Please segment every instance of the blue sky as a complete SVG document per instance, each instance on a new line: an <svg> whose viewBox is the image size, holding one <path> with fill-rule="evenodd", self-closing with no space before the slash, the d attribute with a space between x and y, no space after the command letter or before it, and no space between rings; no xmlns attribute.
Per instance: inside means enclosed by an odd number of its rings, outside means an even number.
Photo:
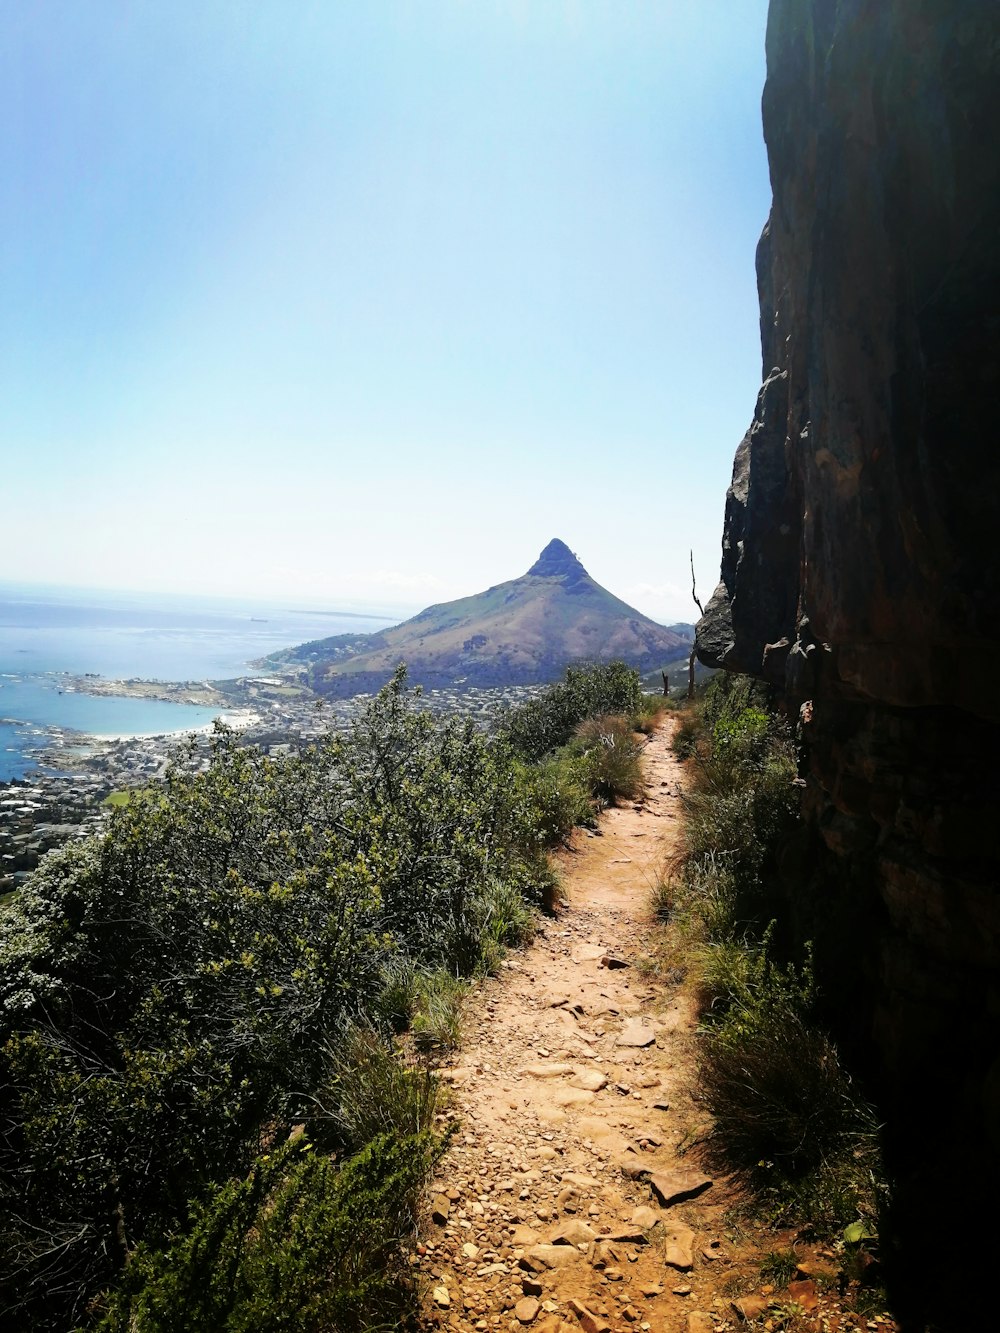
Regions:
<svg viewBox="0 0 1000 1333"><path fill-rule="evenodd" d="M213 0L0 0L5 39L0 54L0 367L7 502L0 578L165 591L224 593L404 610L470 592L523 572L553 535L565 539L598 580L658 619L691 618L687 551L693 546L703 600L717 580L723 507L734 449L750 418L761 373L753 256L770 197L760 123L766 0L345 0L218 3Z"/></svg>

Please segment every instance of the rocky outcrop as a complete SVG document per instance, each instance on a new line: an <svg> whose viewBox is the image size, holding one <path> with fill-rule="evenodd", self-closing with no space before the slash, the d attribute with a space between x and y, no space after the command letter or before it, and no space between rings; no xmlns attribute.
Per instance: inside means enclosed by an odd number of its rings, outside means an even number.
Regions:
<svg viewBox="0 0 1000 1333"><path fill-rule="evenodd" d="M887 1154L897 1181L895 1283L904 1314L952 1328L961 1297L922 1256L942 1216L966 1216L997 1232L979 1206L1000 1183L1000 835L997 828L1000 692L993 683L1000 608L1000 452L995 439L1000 387L1000 10L972 0L771 0L763 121L775 197L758 253L764 383L750 430L739 447L726 509L721 581L697 630L701 661L762 676L802 709L808 844L788 852L800 928L817 936L818 962L841 1036L867 1063L887 1124Z"/></svg>

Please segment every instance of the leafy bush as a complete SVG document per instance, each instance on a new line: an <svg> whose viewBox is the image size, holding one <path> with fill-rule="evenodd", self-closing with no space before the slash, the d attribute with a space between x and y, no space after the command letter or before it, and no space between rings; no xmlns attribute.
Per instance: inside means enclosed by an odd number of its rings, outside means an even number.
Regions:
<svg viewBox="0 0 1000 1333"><path fill-rule="evenodd" d="M561 751L530 766L523 766L520 771L522 782L533 810L535 836L541 847L552 847L564 841L575 826L593 823L594 812L589 793L588 767L583 757Z"/></svg>
<svg viewBox="0 0 1000 1333"><path fill-rule="evenodd" d="M536 929L536 914L525 902L523 895L517 891L516 887L505 881L497 881L488 886L478 900L480 915L481 969L485 974L496 970L507 948L522 946L531 941Z"/></svg>
<svg viewBox="0 0 1000 1333"><path fill-rule="evenodd" d="M681 882L676 897L690 921L697 923L694 933L717 939L761 931L776 913L776 875L779 850L799 820L794 749L786 725L761 707L761 687L740 678L716 677L688 715L689 734L684 746L690 756L685 794L684 848L678 873Z"/></svg>
<svg viewBox="0 0 1000 1333"><path fill-rule="evenodd" d="M416 965L411 958L401 953L392 953L384 962L381 973L381 984L377 995L369 1009L372 1018L396 1033L401 1033L408 1028L417 1004Z"/></svg>
<svg viewBox="0 0 1000 1333"><path fill-rule="evenodd" d="M413 707L405 687L405 673L399 672L368 708L346 738L330 740L318 753L320 775L342 794L338 818L349 829L356 853L368 858L378 852L381 923L400 949L425 968L443 968L461 975L472 975L480 963L480 898L498 878L515 884L528 901L540 902L548 882L548 871L539 841L530 785L520 781L510 747L502 736L484 737L470 720L449 719L442 722Z"/></svg>
<svg viewBox="0 0 1000 1333"><path fill-rule="evenodd" d="M142 1245L133 1255L118 1291L111 1296L97 1328L103 1333L218 1333L367 1333L401 1320L413 1302L399 1243L412 1228L417 1191L440 1151L440 1142L426 1133L403 1137L380 1135L339 1170L325 1157L293 1145L256 1161L248 1177L209 1190L204 1202L193 1208L187 1230L175 1232L161 1249Z"/></svg>
<svg viewBox="0 0 1000 1333"><path fill-rule="evenodd" d="M642 693L634 710L631 718L634 729L648 735L652 733L659 724L665 713L674 711L675 705L671 699L660 694Z"/></svg>
<svg viewBox="0 0 1000 1333"><path fill-rule="evenodd" d="M191 779L172 774L165 803L132 803L115 814L108 837L49 858L19 893L0 943L2 1074L0 1108L0 1237L9 1260L0 1283L0 1300L13 1309L34 1308L34 1328L66 1302L69 1310L112 1273L136 1239L182 1213L188 1196L220 1171L242 1171L253 1157L261 1123L287 1115L290 1090L312 1084L318 1037L371 991L378 964L377 897L370 863L362 856L344 857L335 830L308 820L308 795L294 766L278 769L221 733L208 771Z"/></svg>
<svg viewBox="0 0 1000 1333"><path fill-rule="evenodd" d="M291 1123L323 1072L322 1038L367 1012L392 1014L401 1025L411 1011L427 1045L449 1045L457 1037L457 975L473 975L514 929L514 900L540 901L553 880L537 838L537 817L508 745L456 720L440 724L414 707L401 672L345 735L330 737L301 756L269 760L220 729L206 771L193 774L178 762L157 801L132 801L114 813L107 835L48 858L5 911L0 946L0 1243L9 1259L0 1278L0 1309L37 1329L70 1325L138 1243L178 1223L190 1198L212 1182L245 1175L266 1128Z"/></svg>
<svg viewBox="0 0 1000 1333"><path fill-rule="evenodd" d="M565 681L548 687L541 695L507 712L500 720L499 728L519 755L526 760L535 761L565 744L583 719L604 714L632 714L639 708L641 697L639 674L620 661L606 665L568 669Z"/></svg>

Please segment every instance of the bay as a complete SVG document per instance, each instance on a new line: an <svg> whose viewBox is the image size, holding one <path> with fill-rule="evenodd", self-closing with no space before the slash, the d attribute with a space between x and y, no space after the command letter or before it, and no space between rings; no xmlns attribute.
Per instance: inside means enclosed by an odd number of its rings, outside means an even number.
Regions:
<svg viewBox="0 0 1000 1333"><path fill-rule="evenodd" d="M26 751L41 745L52 727L97 736L158 735L201 728L218 715L218 710L156 700L72 693L65 676L91 673L110 679L139 679L175 682L231 679L236 676L267 674L249 663L295 644L346 632L371 633L404 617L397 615L301 608L233 599L135 594L0 583L0 782L27 775L34 766Z"/></svg>

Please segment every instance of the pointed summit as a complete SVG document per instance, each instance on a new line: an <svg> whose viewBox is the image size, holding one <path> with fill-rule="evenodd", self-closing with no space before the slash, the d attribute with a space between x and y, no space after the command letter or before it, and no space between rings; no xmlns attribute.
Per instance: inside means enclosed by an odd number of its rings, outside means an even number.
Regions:
<svg viewBox="0 0 1000 1333"><path fill-rule="evenodd" d="M587 576L587 572L575 555L560 539L554 538L546 546L535 563L527 572L528 576L569 578L574 580Z"/></svg>
<svg viewBox="0 0 1000 1333"><path fill-rule="evenodd" d="M571 663L622 660L646 673L690 652L689 640L654 622L595 582L565 543L554 538L525 575L463 598L431 606L402 624L371 635L344 635L309 643L272 656L268 665L296 669L316 692L340 698L380 689L402 659L408 663L410 680L431 689L532 685L558 679Z"/></svg>

